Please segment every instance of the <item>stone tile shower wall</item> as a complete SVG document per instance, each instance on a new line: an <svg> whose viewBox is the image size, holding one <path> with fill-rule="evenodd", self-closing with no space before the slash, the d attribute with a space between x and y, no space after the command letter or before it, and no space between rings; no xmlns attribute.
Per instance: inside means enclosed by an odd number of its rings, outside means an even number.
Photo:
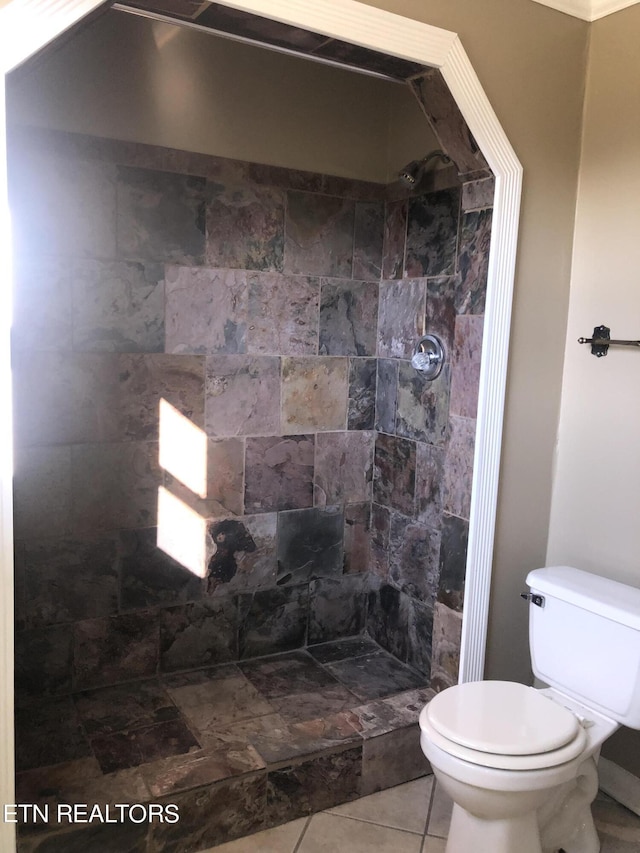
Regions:
<svg viewBox="0 0 640 853"><path fill-rule="evenodd" d="M20 694L65 693L140 677L266 654L368 631L391 651L428 674L434 632L434 674L443 683L454 674L460 616L492 187L486 181L385 204L385 187L144 146L50 134L14 146L17 267L15 355L17 686ZM192 433L206 438L206 471L200 471L201 487L191 488L160 452L159 401L184 416L184 449ZM452 360L440 379L427 386L413 375L407 360L417 334L424 330L425 312L428 330L441 334ZM203 522L205 579L186 569L203 542L174 529L158 533L158 504ZM158 535L168 541L173 558L156 545Z"/></svg>

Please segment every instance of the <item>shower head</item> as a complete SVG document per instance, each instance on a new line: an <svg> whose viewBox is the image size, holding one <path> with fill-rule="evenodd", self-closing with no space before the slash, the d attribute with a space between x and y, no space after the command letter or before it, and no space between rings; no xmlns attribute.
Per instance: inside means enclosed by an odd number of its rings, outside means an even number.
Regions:
<svg viewBox="0 0 640 853"><path fill-rule="evenodd" d="M433 160L437 158L441 159L444 164L448 164L452 162L450 157L444 153L440 148L431 152L420 160L415 160L406 165L398 174L399 180L405 185L412 188L417 185L425 172L428 164Z"/></svg>

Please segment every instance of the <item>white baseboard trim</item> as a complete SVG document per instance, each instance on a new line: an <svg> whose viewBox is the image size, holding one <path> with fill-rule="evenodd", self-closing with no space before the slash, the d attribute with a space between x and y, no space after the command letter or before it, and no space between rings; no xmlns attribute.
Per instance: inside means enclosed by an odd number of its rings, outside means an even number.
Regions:
<svg viewBox="0 0 640 853"><path fill-rule="evenodd" d="M608 759L601 757L598 762L599 774L599 788L629 810L640 816L640 778L634 775Z"/></svg>

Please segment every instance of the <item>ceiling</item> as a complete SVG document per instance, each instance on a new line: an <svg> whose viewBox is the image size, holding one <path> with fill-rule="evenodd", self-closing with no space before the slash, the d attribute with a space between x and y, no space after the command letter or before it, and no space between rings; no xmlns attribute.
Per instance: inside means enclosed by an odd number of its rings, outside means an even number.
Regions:
<svg viewBox="0 0 640 853"><path fill-rule="evenodd" d="M563 12L590 22L598 19L640 2L640 0L534 0L534 1Z"/></svg>

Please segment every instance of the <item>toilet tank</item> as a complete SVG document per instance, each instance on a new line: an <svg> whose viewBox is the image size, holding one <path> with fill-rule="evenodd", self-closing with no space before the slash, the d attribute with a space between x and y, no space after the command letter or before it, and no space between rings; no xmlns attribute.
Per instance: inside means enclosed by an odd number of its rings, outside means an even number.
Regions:
<svg viewBox="0 0 640 853"><path fill-rule="evenodd" d="M640 590L566 565L532 570L525 579L532 593L529 611L529 640L533 671L540 680L606 716L634 729L640 729Z"/></svg>

